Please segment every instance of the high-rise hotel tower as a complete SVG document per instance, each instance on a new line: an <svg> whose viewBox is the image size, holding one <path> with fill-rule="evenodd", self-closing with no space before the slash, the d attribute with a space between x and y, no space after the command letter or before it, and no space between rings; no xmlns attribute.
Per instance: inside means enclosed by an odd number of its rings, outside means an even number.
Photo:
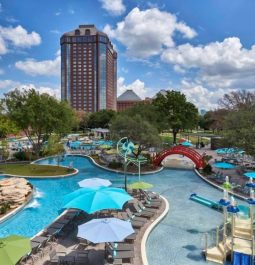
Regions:
<svg viewBox="0 0 255 265"><path fill-rule="evenodd" d="M80 25L78 28L70 32L64 33L60 40L61 48L61 99L69 102L74 109L79 110L83 110L87 112L95 112L104 109L111 109L116 110L117 82L117 55L108 37L105 33L98 31L94 25Z"/></svg>

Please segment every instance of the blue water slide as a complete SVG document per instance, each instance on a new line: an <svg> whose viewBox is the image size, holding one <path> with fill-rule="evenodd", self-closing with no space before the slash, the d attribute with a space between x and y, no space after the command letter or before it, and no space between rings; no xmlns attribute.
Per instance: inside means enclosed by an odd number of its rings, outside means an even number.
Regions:
<svg viewBox="0 0 255 265"><path fill-rule="evenodd" d="M245 254L237 252L234 252L233 255L233 265L252 265L251 260L252 260L250 255Z"/></svg>
<svg viewBox="0 0 255 265"><path fill-rule="evenodd" d="M190 199L201 204L214 209L221 210L222 210L222 207L216 202L205 198L197 195L198 194L194 193L190 195Z"/></svg>

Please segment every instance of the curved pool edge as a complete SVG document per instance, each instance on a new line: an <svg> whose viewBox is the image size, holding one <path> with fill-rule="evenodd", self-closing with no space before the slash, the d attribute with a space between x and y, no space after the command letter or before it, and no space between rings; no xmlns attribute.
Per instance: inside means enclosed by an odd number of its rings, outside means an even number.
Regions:
<svg viewBox="0 0 255 265"><path fill-rule="evenodd" d="M119 174L124 174L124 172L123 171L111 169L106 167L99 164L91 157L90 156L81 154L80 156L83 156L88 158L91 159L92 162L98 167L111 172ZM153 174L160 172L164 169L164 167L160 167L159 169L152 171L147 171L139 173L142 175L146 175ZM127 175L138 175L138 173L126 172ZM79 155L78 153L77 155Z"/></svg>
<svg viewBox="0 0 255 265"><path fill-rule="evenodd" d="M215 188L220 190L223 191L224 189L224 188L220 186L209 180L204 176L195 168L194 169L195 173L204 181L208 184L209 184ZM228 191L228 193L242 200L246 200L249 198L247 197L243 196L232 191Z"/></svg>
<svg viewBox="0 0 255 265"><path fill-rule="evenodd" d="M146 230L142 238L141 245L141 253L142 261L143 265L149 265L148 258L147 260L146 247L146 243L148 239L148 238L151 233L161 221L165 218L168 213L170 208L168 200L163 196L161 194L160 196L163 200L165 203L165 208L164 210L158 218L152 223L150 225Z"/></svg>
<svg viewBox="0 0 255 265"><path fill-rule="evenodd" d="M6 215L0 218L0 224L1 224L7 221L11 218L17 214L22 210L32 201L34 193L34 187L32 184L32 191L29 195L26 201L21 205L15 209L10 212Z"/></svg>

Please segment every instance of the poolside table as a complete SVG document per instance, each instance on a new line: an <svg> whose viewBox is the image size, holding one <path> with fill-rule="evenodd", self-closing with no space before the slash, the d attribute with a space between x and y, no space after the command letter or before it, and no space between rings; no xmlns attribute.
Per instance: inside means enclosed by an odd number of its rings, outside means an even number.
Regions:
<svg viewBox="0 0 255 265"><path fill-rule="evenodd" d="M133 244L123 243L111 243L109 244L112 249L116 251L134 251L134 246Z"/></svg>

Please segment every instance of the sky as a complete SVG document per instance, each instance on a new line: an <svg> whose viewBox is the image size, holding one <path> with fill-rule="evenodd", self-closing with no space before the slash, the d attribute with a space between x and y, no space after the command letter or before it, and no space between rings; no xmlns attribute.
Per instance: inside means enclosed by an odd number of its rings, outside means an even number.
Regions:
<svg viewBox="0 0 255 265"><path fill-rule="evenodd" d="M254 14L255 6L255 0L180 0L176 1L162 0L153 1L139 0L14 0L0 0L0 98L6 93L14 88L25 89L32 87L41 92L45 92L60 98L60 45L59 40L62 34L76 28L81 24L95 24L98 29L107 33L118 53L118 95L128 89L132 89L142 98L154 96L161 89L179 90L200 109L214 109L218 107L218 101L224 94L234 90L248 89L255 90L255 36L254 32L255 18Z"/></svg>

